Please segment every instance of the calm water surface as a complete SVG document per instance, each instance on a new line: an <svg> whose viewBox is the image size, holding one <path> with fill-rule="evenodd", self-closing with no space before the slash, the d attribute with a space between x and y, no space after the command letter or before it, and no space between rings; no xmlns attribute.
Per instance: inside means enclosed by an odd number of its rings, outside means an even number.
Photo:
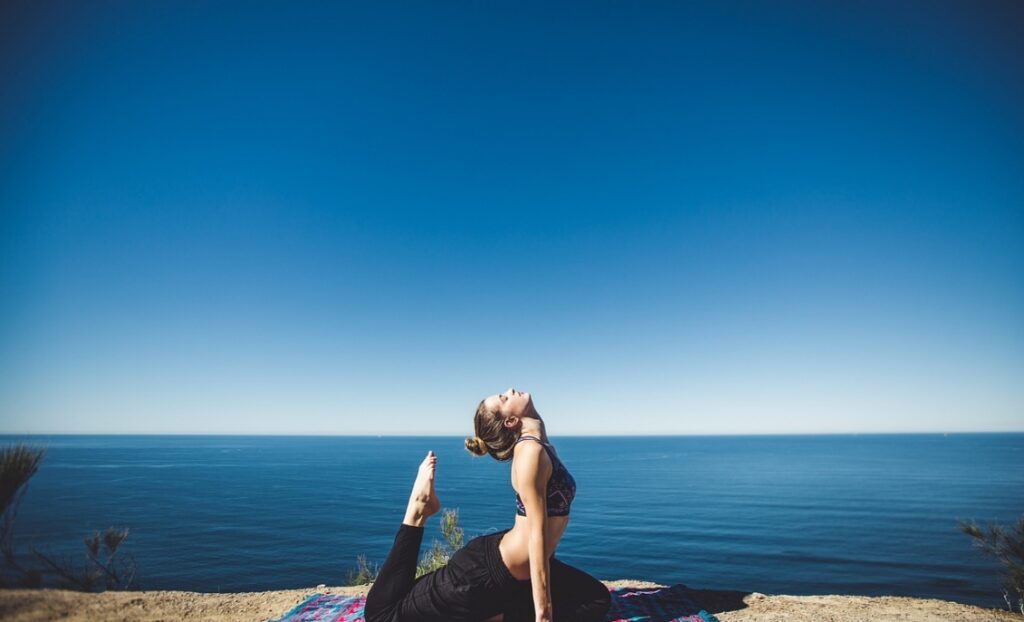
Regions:
<svg viewBox="0 0 1024 622"><path fill-rule="evenodd" d="M955 525L958 518L1009 523L1024 513L1024 434L714 437L551 437L579 486L570 524L557 556L603 579L632 578L698 587L795 594L889 594L942 598L995 607L1003 606L994 562L978 553ZM210 591L266 590L342 583L360 553L382 563L402 517L417 465L429 448L439 455L438 493L444 507L458 508L467 538L511 526L515 508L508 463L470 456L457 437L4 436L2 442L26 441L49 448L43 464L24 497L15 532L16 542L55 552L81 554L83 535L108 526L127 526L132 531L124 547L137 559L141 588ZM433 520L424 543L440 535Z"/></svg>

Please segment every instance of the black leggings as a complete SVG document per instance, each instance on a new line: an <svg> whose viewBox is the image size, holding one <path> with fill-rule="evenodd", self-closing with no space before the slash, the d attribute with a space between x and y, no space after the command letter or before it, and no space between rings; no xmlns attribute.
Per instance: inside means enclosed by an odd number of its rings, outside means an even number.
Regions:
<svg viewBox="0 0 1024 622"><path fill-rule="evenodd" d="M399 528L393 546L367 596L364 613L367 622L481 622L500 613L504 613L506 622L535 622L531 580L518 580L512 576L500 555L498 544L508 529L474 538L452 555L446 566L417 578L415 574L424 528L403 524ZM600 581L552 556L549 561L553 613L555 622L603 622L610 607L610 592Z"/></svg>

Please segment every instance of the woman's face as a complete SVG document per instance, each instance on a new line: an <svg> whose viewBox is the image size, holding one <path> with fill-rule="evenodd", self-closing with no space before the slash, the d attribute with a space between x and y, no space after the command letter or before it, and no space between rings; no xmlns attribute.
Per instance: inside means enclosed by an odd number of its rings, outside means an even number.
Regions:
<svg viewBox="0 0 1024 622"><path fill-rule="evenodd" d="M506 392L499 394L490 396L485 399L485 406L492 411L498 411L501 415L503 419L514 416L520 418L531 415L534 411L531 394L517 391L510 387Z"/></svg>

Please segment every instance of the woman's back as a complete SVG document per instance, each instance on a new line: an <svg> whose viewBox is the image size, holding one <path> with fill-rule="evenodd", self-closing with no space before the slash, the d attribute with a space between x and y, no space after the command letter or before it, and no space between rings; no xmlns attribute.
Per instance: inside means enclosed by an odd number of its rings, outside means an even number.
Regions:
<svg viewBox="0 0 1024 622"><path fill-rule="evenodd" d="M514 525L502 538L499 547L502 557L513 576L520 580L530 579L530 565L528 547L530 534L529 523L531 517L516 513ZM569 521L569 514L561 516L548 516L545 522L545 542L547 546L547 557L553 556ZM544 472L554 474L560 460L552 447L533 437L525 437L519 440L536 440L551 451L541 451L541 463ZM515 469L513 465L511 478L513 489L522 490L515 478ZM521 449L517 446L513 458L513 464ZM574 494L574 481L571 489ZM552 483L549 478L548 485Z"/></svg>

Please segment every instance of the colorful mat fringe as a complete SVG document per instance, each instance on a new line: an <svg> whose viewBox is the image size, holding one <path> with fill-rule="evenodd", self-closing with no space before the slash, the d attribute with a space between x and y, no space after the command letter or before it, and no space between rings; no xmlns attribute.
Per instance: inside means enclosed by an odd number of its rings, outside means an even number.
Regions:
<svg viewBox="0 0 1024 622"><path fill-rule="evenodd" d="M612 604L605 622L718 622L717 618L700 607L689 595L689 591L685 585L678 584L667 588L645 588L625 587L610 589Z"/></svg>
<svg viewBox="0 0 1024 622"><path fill-rule="evenodd" d="M611 605L606 622L718 622L717 618L703 609L689 597L687 588L680 584L666 588L646 588L624 587L610 589ZM365 622L363 615L365 596L349 596L316 593L312 595L281 617L268 622Z"/></svg>

